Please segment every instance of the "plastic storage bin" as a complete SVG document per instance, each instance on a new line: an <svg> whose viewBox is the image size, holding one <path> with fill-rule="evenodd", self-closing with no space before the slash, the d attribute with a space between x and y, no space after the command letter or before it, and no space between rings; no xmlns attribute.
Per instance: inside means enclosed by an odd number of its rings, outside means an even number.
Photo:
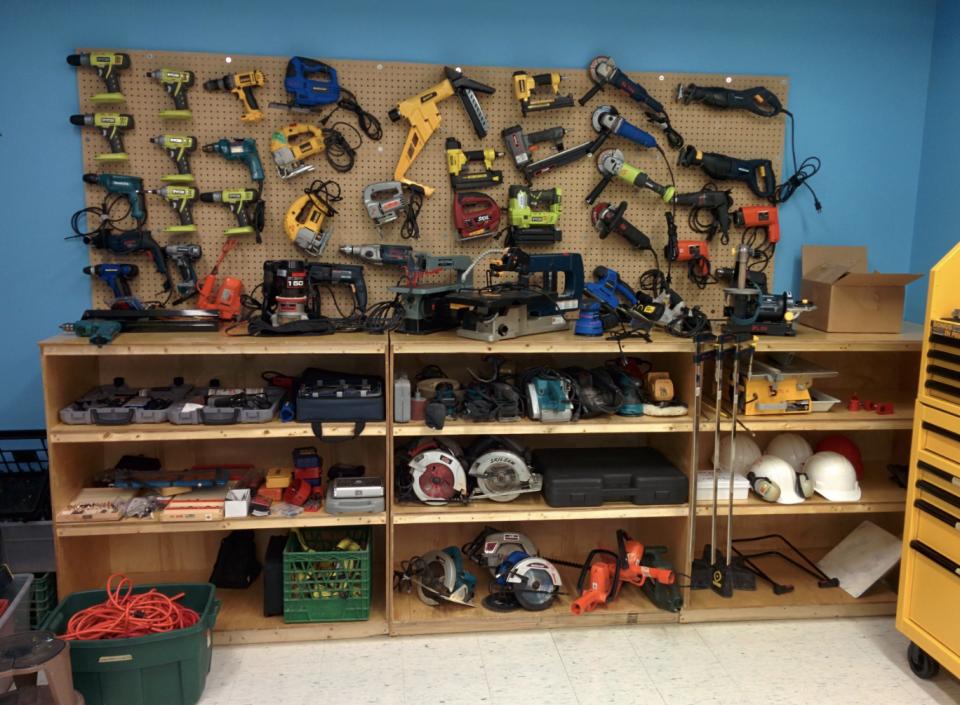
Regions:
<svg viewBox="0 0 960 705"><path fill-rule="evenodd" d="M208 425L229 425L239 423L244 424L269 422L276 414L287 390L277 387L266 387L259 396L265 397L267 404L266 408L249 408L245 406L235 406L219 407L209 404L200 406L192 401L198 397L208 398L211 393L219 393L228 396L245 393L244 389L229 389L212 385L194 390L186 400L177 403L170 407L167 413L168 419L171 423L181 425L201 424Z"/></svg>
<svg viewBox="0 0 960 705"><path fill-rule="evenodd" d="M6 599L9 603L7 609L0 618L0 637L5 637L17 632L29 631L30 627L29 614L29 596L34 577L29 574L14 574L13 581L4 591L0 592L0 599ZM10 687L13 681L12 677L0 678L0 693L6 692Z"/></svg>
<svg viewBox="0 0 960 705"><path fill-rule="evenodd" d="M56 572L49 572L41 575L35 575L30 591L30 604L29 608L30 620L30 629L35 631L57 604L56 577Z"/></svg>
<svg viewBox="0 0 960 705"><path fill-rule="evenodd" d="M23 523L17 522L0 523L0 534L3 544L3 560L14 573L44 573L56 571L53 529L52 521Z"/></svg>
<svg viewBox="0 0 960 705"><path fill-rule="evenodd" d="M27 431L0 431L0 521L37 521L51 519L46 431L42 430Z"/></svg>
<svg viewBox="0 0 960 705"><path fill-rule="evenodd" d="M61 421L66 424L124 425L131 424L153 424L167 422L167 410L172 404L181 400L193 389L193 385L185 384L183 378L174 378L172 386L149 388L130 387L126 385L123 378L117 377L112 385L104 385L92 390L60 412Z"/></svg>
<svg viewBox="0 0 960 705"><path fill-rule="evenodd" d="M75 687L84 697L87 705L194 705L201 697L210 668L212 651L212 633L220 607L220 601L215 599L215 585L208 583L186 583L180 584L145 585L133 587L133 595L154 589L171 597L184 593L179 603L198 612L200 620L194 627L161 634L125 639L72 642L70 653ZM101 589L74 593L65 598L41 625L41 629L63 634L71 617L77 612L108 600L106 590Z"/></svg>
<svg viewBox="0 0 960 705"><path fill-rule="evenodd" d="M300 529L299 534L303 539L303 545L294 531L289 534L283 556L283 594L284 622L289 623L364 621L369 619L372 585L372 532L370 527L339 527L333 528ZM346 539L356 542L362 549L354 551L337 549L337 545Z"/></svg>

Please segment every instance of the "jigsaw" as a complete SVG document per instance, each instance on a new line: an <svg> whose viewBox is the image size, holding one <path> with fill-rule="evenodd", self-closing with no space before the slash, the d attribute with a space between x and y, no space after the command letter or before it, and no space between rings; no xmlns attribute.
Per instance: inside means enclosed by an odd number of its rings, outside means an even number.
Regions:
<svg viewBox="0 0 960 705"><path fill-rule="evenodd" d="M283 223L284 230L294 245L298 247L311 256L321 257L333 230L332 225L326 232L320 233L325 218L338 213L331 204L342 200L339 183L332 181L323 182L318 180L305 190L303 195L296 199L286 213Z"/></svg>
<svg viewBox="0 0 960 705"><path fill-rule="evenodd" d="M455 193L452 204L453 218L458 232L457 237L461 243L480 239L494 234L498 231L501 215L501 209L491 197L479 192Z"/></svg>
<svg viewBox="0 0 960 705"><path fill-rule="evenodd" d="M284 82L284 88L288 96L288 103L269 102L269 108L279 109L306 114L334 103L340 99L341 91L336 70L327 64L313 59L295 56L288 61Z"/></svg>

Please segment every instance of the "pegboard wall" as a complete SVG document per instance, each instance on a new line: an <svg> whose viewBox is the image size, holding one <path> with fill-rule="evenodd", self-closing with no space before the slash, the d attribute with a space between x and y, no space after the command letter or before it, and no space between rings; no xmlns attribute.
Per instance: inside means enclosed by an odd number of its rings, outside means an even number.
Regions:
<svg viewBox="0 0 960 705"><path fill-rule="evenodd" d="M266 224L260 246L249 235L226 259L219 273L240 278L247 293L262 281L262 263L269 259L310 259L290 242L281 225L286 211L315 178L339 182L344 197L322 229L334 228L321 260L363 264L338 252L341 245L371 243L408 244L435 255L465 254L475 256L496 245L490 237L463 245L456 240L451 210L452 196L444 153L446 137L456 137L466 150L489 148L505 151L501 130L519 124L526 134L558 125L574 130L564 137L567 148L595 139L590 117L600 105L614 105L626 120L650 132L665 149L679 193L699 190L708 180L702 170L676 167L677 152L668 147L661 129L649 124L631 99L608 86L587 104L523 116L511 86L514 68L461 66L465 76L496 88L495 95L477 95L491 129L480 142L457 96L438 103L444 131L435 133L407 172L407 178L436 188L434 195L425 199L419 219L421 239L401 240L399 222L383 225L383 240L363 207L362 192L368 184L391 180L410 127L406 119L393 124L386 115L398 102L428 89L444 78L443 65L354 61L316 57L337 69L340 85L354 92L361 107L381 120L384 135L378 143L363 137L353 170L345 174L336 173L321 154L308 159L316 170L285 181L278 177L268 146L272 132L291 121L316 124L327 113L306 115L267 108L269 102L287 102L283 84L288 57L276 57L114 50L130 54L132 68L120 73L124 104L95 106L88 96L105 90L94 69L77 69L81 113L116 112L134 115L136 128L123 134L129 163L100 164L93 157L110 149L95 128L81 128L85 172L129 174L142 178L146 189L161 188L161 176L176 173L174 162L150 138L165 134L192 135L201 146L226 137L255 137L265 176ZM787 106L788 81L785 77L627 72L664 106L687 145L744 159L770 158L779 181L782 177L785 117L765 118L747 112L673 103L679 83L742 89L765 85ZM562 242L552 247L527 247L529 252L580 251L588 282L596 265L610 266L635 288L641 273L655 266L650 252L637 252L615 234L601 241L591 222L592 207L583 200L601 178L591 157L534 180L533 188L563 188ZM147 225L161 246L176 242L201 244L204 256L195 266L200 277L210 272L221 252L223 230L236 224L233 214L220 204L197 202L193 211L198 231L190 238L156 232L179 222L172 208L157 195L146 195ZM665 205L653 191L636 189L615 178L599 201L628 204L626 218L650 237L664 271L668 268L662 254L666 239ZM250 186L249 174L244 165L198 149L190 160L199 192ZM241 123L242 105L233 94L203 91L204 81L255 69L264 73L267 84L253 90L265 118L259 123ZM172 98L146 72L160 68L195 71L197 83L188 95L193 120L160 120L157 111L174 108ZM622 149L627 162L647 172L652 180L669 186L671 176L660 154L613 135L603 147ZM722 286L714 284L700 291L687 280L685 262L672 268L673 286L690 305L700 304L709 315L720 315L723 302ZM139 265L140 275L131 287L144 300L156 299L163 280L143 255L122 257L91 248L90 262L125 261ZM585 69L593 57L583 57L582 65L560 70L523 67L529 74L557 72L570 77L561 83L561 92L579 98L593 86ZM370 302L392 298L385 288L396 283L400 272L394 267L364 266ZM508 185L525 183L508 153L493 165L504 173L504 184L484 191L506 208ZM743 182L725 182L719 187L732 190L734 207L763 204ZM709 247L713 267L732 266L731 247L723 247L716 237ZM102 306L113 296L104 282L93 280L93 305ZM688 228L686 209L676 212L680 239L702 239ZM99 206L105 193L99 186L87 186L87 206ZM354 115L340 109L327 126L339 120L357 127ZM731 245L740 241L742 230L731 227ZM540 159L552 152L545 143L534 156ZM341 129L352 145L357 140L352 130ZM479 264L477 281L482 283L486 265ZM324 312L335 317L333 306L324 301ZM772 287L773 261L765 268ZM440 273L426 281L445 281Z"/></svg>

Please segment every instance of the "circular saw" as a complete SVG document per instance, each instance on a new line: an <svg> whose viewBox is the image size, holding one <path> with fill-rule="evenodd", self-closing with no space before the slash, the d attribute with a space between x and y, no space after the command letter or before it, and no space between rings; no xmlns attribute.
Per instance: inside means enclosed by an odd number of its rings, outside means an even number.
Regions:
<svg viewBox="0 0 960 705"><path fill-rule="evenodd" d="M514 500L522 493L540 491L542 487L542 476L533 472L524 456L525 452L521 445L510 439L497 436L492 436L487 438L479 439L470 447L468 455L475 459L470 466L469 476L475 479L477 484L477 491L471 494L471 498L488 498L494 501L505 502Z"/></svg>
<svg viewBox="0 0 960 705"><path fill-rule="evenodd" d="M436 606L443 600L471 606L477 583L476 576L464 570L460 551L455 545L439 551L431 551L422 556L422 565L411 580L416 586L417 594L421 601L430 606Z"/></svg>
<svg viewBox="0 0 960 705"><path fill-rule="evenodd" d="M441 505L465 496L467 492L467 478L459 458L463 455L458 445L450 439L434 438L421 439L413 451L409 464L414 494L421 501L430 505Z"/></svg>
<svg viewBox="0 0 960 705"><path fill-rule="evenodd" d="M510 611L521 608L531 611L542 611L548 609L562 586L560 575L554 566L547 560L516 550L504 559L490 587L491 594L482 601L484 607L493 611Z"/></svg>
<svg viewBox="0 0 960 705"><path fill-rule="evenodd" d="M463 547L463 553L483 567L489 568L492 575L496 576L499 568L506 557L515 552L520 551L532 556L537 556L537 551L531 540L523 534L516 532L502 532L490 527L485 527L473 542Z"/></svg>

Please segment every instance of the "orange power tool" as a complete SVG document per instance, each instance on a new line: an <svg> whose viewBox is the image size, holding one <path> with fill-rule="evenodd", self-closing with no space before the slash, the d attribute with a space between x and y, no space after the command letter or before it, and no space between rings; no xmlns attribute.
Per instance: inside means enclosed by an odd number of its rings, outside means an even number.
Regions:
<svg viewBox="0 0 960 705"><path fill-rule="evenodd" d="M225 257L238 243L236 237L225 241L222 247L222 253L211 273L200 280L197 285L199 294L198 303L198 308L202 310L218 310L220 320L236 320L239 315L241 307L242 281L233 277L225 277L219 291L215 294L214 289L219 268Z"/></svg>
<svg viewBox="0 0 960 705"><path fill-rule="evenodd" d="M571 611L573 615L578 616L584 612L593 612L598 605L612 602L616 595L616 587L619 583L621 562L618 555L607 549L594 549L589 555L581 571L577 585L577 590L580 597L571 604ZM583 584L589 570L590 585L585 589ZM600 554L600 560L594 563L593 558Z"/></svg>
<svg viewBox="0 0 960 705"><path fill-rule="evenodd" d="M644 552L644 546L638 541L632 540L625 530L617 530L620 559L619 581L616 588L616 592L625 581L641 587L649 577L666 585L674 584L675 579L674 571L640 565Z"/></svg>
<svg viewBox="0 0 960 705"><path fill-rule="evenodd" d="M735 221L737 225L746 228L762 227L766 229L768 242L777 243L780 239L778 211L777 206L743 206L735 213Z"/></svg>

